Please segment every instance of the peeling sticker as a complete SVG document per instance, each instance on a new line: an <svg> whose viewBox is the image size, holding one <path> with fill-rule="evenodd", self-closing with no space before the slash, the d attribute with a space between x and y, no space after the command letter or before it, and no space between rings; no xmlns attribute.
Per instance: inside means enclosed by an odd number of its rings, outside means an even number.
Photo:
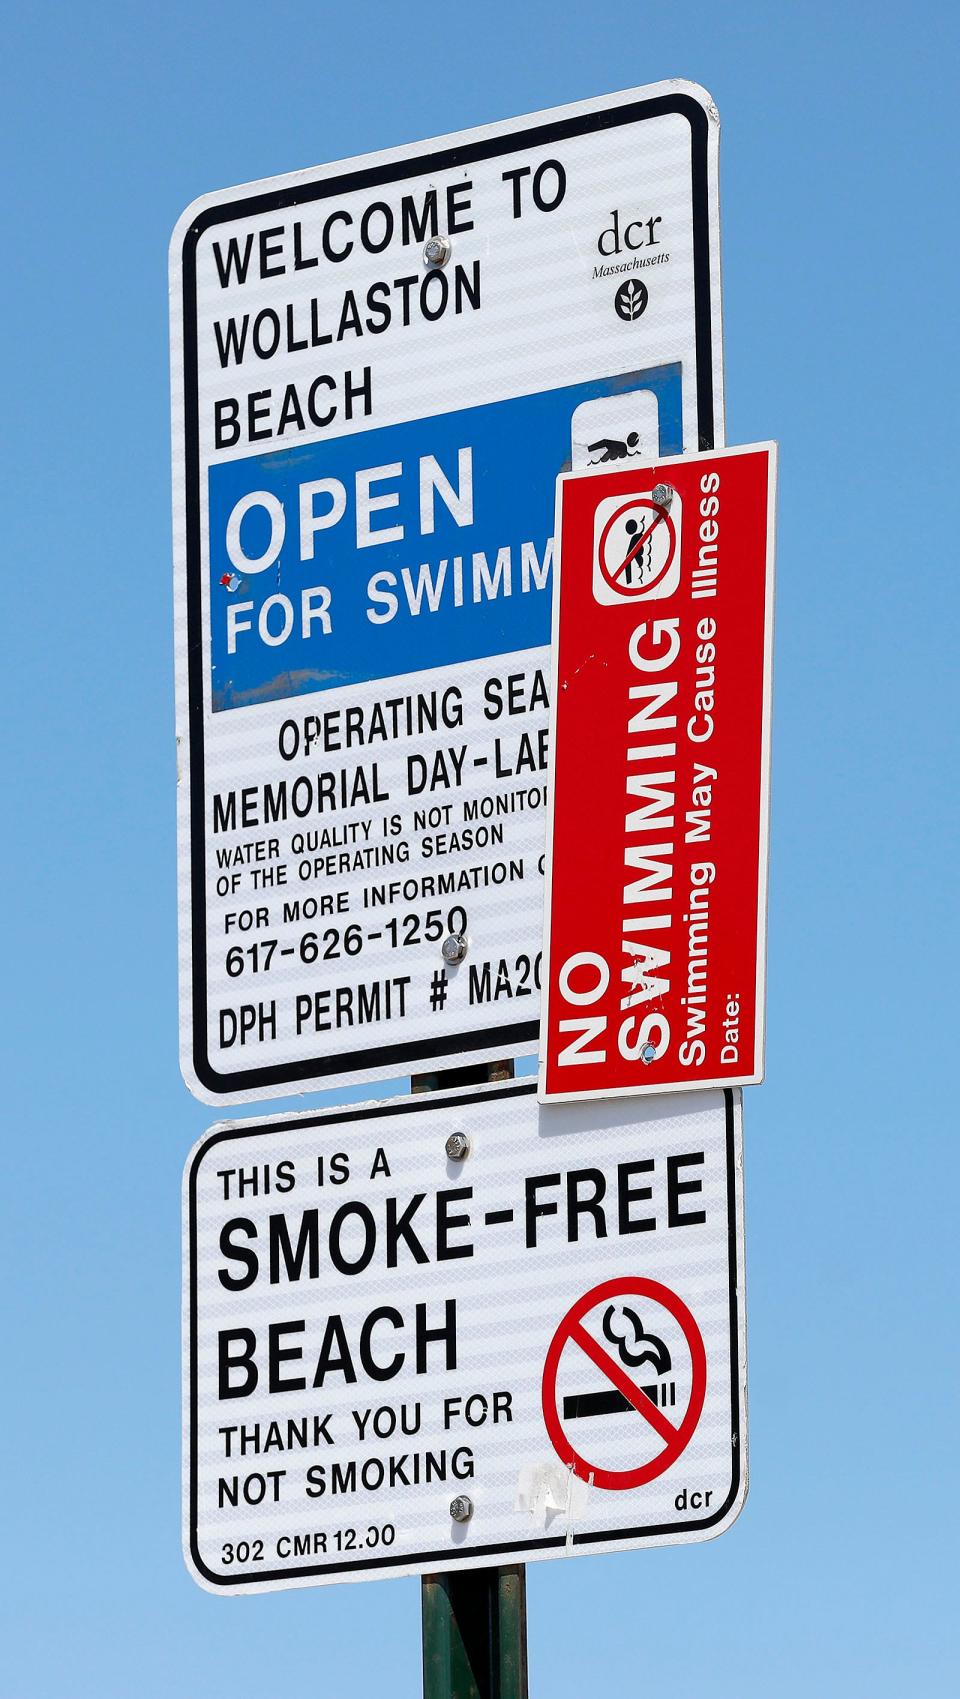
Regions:
<svg viewBox="0 0 960 1699"><path fill-rule="evenodd" d="M573 1518L585 1512L589 1491L587 1483L581 1480L569 1469L554 1458L540 1463L522 1465L518 1479L516 1509L528 1511L539 1527L548 1528L555 1515L562 1514Z"/></svg>

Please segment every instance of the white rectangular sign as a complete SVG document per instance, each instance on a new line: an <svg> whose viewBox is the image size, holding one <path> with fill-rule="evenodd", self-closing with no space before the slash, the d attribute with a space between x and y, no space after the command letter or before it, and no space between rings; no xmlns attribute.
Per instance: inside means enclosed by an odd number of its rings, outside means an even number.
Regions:
<svg viewBox="0 0 960 1699"><path fill-rule="evenodd" d="M183 215L172 240L171 281L180 831L182 1064L190 1088L208 1101L240 1101L514 1054L535 1048L538 1033L554 485L562 470L693 450L722 438L716 110L703 90L675 81L202 197Z"/></svg>
<svg viewBox="0 0 960 1699"><path fill-rule="evenodd" d="M253 1591L695 1541L720 1533L737 1517L747 1491L740 1093L705 1090L658 1100L538 1106L532 1082L215 1128L191 1153L184 1176L184 1552L194 1578L213 1591Z"/></svg>

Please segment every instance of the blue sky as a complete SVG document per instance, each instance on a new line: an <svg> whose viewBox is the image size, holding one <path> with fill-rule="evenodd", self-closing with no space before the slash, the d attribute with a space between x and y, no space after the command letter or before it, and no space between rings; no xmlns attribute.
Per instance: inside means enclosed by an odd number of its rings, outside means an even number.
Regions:
<svg viewBox="0 0 960 1699"><path fill-rule="evenodd" d="M185 1152L214 1117L186 1093L177 1066L166 247L176 216L198 192L676 74L705 83L720 107L728 441L779 438L781 465L768 1077L745 1101L752 1488L737 1527L713 1544L532 1567L529 1578L531 1692L566 1699L602 1688L728 1699L954 1693L955 1341L954 882L954 455L956 314L954 7L869 5L539 4L200 4L138 9L105 4L22 6L5 27L3 344L7 671L4 768L5 1152L4 1603L0 1694L21 1699L419 1693L419 1595L416 1581L225 1600L199 1592L179 1554L179 1182Z"/></svg>

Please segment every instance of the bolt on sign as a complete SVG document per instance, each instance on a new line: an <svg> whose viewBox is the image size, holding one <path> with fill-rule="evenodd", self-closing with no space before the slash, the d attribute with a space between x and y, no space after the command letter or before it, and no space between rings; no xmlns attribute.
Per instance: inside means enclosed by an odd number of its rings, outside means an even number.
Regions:
<svg viewBox="0 0 960 1699"><path fill-rule="evenodd" d="M614 472L560 477L558 498L550 789L552 812L547 880L546 1011L541 1037L541 1098L548 1100L750 1083L762 1079L776 450L770 443L641 464Z"/></svg>
<svg viewBox="0 0 960 1699"><path fill-rule="evenodd" d="M217 1127L191 1153L184 1175L184 1553L195 1580L214 1591L252 1591L507 1563L709 1538L733 1523L746 1495L741 1105L737 1091L696 1092L662 1101L540 1107L532 1081Z"/></svg>
<svg viewBox="0 0 960 1699"><path fill-rule="evenodd" d="M171 280L180 830L182 1062L188 1083L206 1101L246 1100L535 1049L539 1022L554 486L561 470L680 453L722 439L716 109L702 89L676 81L207 195L187 209L172 239Z"/></svg>

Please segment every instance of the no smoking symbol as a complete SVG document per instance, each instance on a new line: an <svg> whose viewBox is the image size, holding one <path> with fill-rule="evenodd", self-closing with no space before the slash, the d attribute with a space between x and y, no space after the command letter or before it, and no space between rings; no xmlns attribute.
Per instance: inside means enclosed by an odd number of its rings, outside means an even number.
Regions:
<svg viewBox="0 0 960 1699"><path fill-rule="evenodd" d="M671 1289L644 1277L625 1277L608 1281L588 1291L564 1316L547 1350L542 1383L542 1409L550 1439L559 1457L579 1478L611 1491L642 1487L668 1469L691 1441L702 1412L706 1388L706 1355L700 1330L688 1308ZM668 1416L657 1394L657 1377L675 1363L681 1345L690 1361L682 1366L690 1390L678 1422L671 1403ZM558 1380L565 1351L577 1373L586 1374L585 1357L602 1376L602 1390L564 1397L558 1396ZM616 1417L589 1438L570 1438L570 1426L587 1415ZM628 1327L620 1331L620 1317L633 1324L636 1337L631 1344ZM613 1351L598 1342L595 1331L613 1341ZM661 1335L669 1333L675 1341L672 1354ZM648 1385L651 1369L655 1372L654 1385ZM643 1461L630 1463L631 1452ZM638 1311L643 1313L644 1325L640 1328Z"/></svg>

